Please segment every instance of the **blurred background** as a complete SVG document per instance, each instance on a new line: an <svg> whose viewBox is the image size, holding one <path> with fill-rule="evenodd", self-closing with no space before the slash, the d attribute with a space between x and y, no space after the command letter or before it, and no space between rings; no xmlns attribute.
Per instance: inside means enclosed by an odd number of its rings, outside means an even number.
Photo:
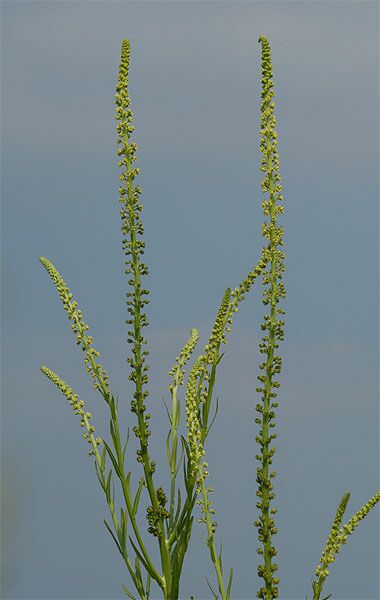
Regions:
<svg viewBox="0 0 380 600"><path fill-rule="evenodd" d="M43 363L61 375L85 401L99 436L108 436L108 418L101 396L94 391L55 288L37 258L42 255L50 259L64 277L79 304L121 406L122 430L135 424L129 409L132 390L129 374L125 295L127 288L121 248L114 101L121 42L127 36L131 42L130 88L143 195L146 254L150 274L144 285L151 290L146 334L150 353L149 410L152 414L151 454L158 462L156 485L169 483L164 441L169 425L161 398L169 401L168 373L192 326L200 329L199 353L205 344L225 287L235 287L258 260L261 247L262 200L259 145L261 58L258 37L266 34L272 47L280 169L283 180L286 268L285 335L277 425L275 498L280 598L297 600L312 596L311 581L342 494L351 491L346 520L379 489L379 383L378 379L379 249L378 214L379 184L379 7L377 2L181 2L57 2L2 2L2 432L2 598L7 599L122 599L121 583L132 589L130 578L102 521L108 511L78 421L64 397L38 370ZM263 308L261 283L247 297L236 316L218 375L219 412L206 447L218 525L217 542L223 541L223 565L234 568L233 599L253 598L262 581L257 577L256 482L256 393ZM377 506L351 537L331 569L324 591L337 599L379 599L379 510ZM214 573L197 513L184 571L181 597L211 598L205 577L216 588ZM134 490L140 476L132 433L128 450ZM157 562L153 539L145 534ZM151 598L161 597L154 587Z"/></svg>

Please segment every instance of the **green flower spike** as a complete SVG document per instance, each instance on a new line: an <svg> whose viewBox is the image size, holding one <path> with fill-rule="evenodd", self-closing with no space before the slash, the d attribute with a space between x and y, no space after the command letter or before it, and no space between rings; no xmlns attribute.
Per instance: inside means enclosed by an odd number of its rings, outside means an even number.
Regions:
<svg viewBox="0 0 380 600"><path fill-rule="evenodd" d="M130 56L130 42L126 38L122 43L119 73L115 97L116 109L118 154L121 158L117 165L122 168L119 191L120 196L123 243L126 259L125 263L126 267L125 273L132 275L128 282L133 290L126 293L128 310L131 317L126 323L132 326L128 333L127 341L132 345L132 357L127 360L131 367L130 380L134 382L135 390L131 404L131 411L136 414L138 423L133 429L141 447L137 451L137 461L142 464L146 483L151 503L147 515L149 527L148 531L158 537L163 575L162 580L165 594L170 593L172 580L169 549L166 543L164 524L167 510L162 507L160 494L154 485L153 478L156 462L150 458L148 447L148 439L151 434L149 427L150 414L145 414L146 408L144 400L150 393L143 388L148 382L148 367L145 363L145 358L150 353L142 347L148 343L140 331L148 325L147 315L143 312L144 305L150 302L145 297L150 292L142 287L141 278L149 273L147 265L140 258L144 253L145 244L140 238L145 231L140 218L142 206L139 200L141 188L134 185L134 180L141 170L133 165L136 160L137 144L130 140L134 127L132 123L132 113L128 88L128 83Z"/></svg>
<svg viewBox="0 0 380 600"><path fill-rule="evenodd" d="M175 482L179 467L177 467L177 456L178 438L177 431L180 420L180 405L178 395L178 389L184 382L185 371L184 367L190 358L194 350L199 337L199 331L192 327L189 338L180 352L179 356L176 357L175 362L169 373L173 382L168 386L172 399L172 405L171 414L167 411L171 427L168 434L166 442L166 448L168 460L170 466L171 480L170 505L169 528L169 532L172 533L174 527L175 499ZM169 438L171 438L171 444L169 444Z"/></svg>
<svg viewBox="0 0 380 600"><path fill-rule="evenodd" d="M131 410L138 415L139 424L135 434L140 440L141 447L138 453L138 461L143 462L150 432L149 427L149 416L144 414L146 407L143 400L150 394L147 390L143 391L143 386L148 383L148 367L145 363L145 358L150 352L141 348L148 343L141 333L142 328L148 325L146 314L142 312L144 305L148 304L150 300L142 298L150 293L141 286L141 277L148 274L148 267L139 259L144 252L145 243L137 237L143 235L144 229L139 215L142 210L142 206L138 200L142 189L132 184L139 172L139 168L132 168L132 164L137 160L136 152L137 148L136 143L130 141L131 134L134 130L128 90L128 81L130 54L130 45L129 40L124 40L122 44L119 74L115 97L118 140L118 155L122 157L118 164L124 170L119 177L121 184L119 188L121 208L122 232L124 237L123 244L126 256L126 274L134 275L127 281L133 290L126 293L128 310L131 317L126 323L133 326L128 333L128 343L133 344L133 358L128 358L127 362L131 365L131 372L128 378L135 383L135 389L134 398L131 403Z"/></svg>
<svg viewBox="0 0 380 600"><path fill-rule="evenodd" d="M89 455L95 455L100 462L100 456L98 451L98 447L102 442L101 438L95 438L94 434L95 428L88 422L92 419L92 415L84 410L84 401L79 399L78 395L74 393L71 387L65 382L54 372L45 366L41 366L40 369L60 390L67 398L74 411L74 414L79 414L81 418L81 427L85 427L87 432L82 435L92 446L89 452Z"/></svg>
<svg viewBox="0 0 380 600"><path fill-rule="evenodd" d="M348 535L351 535L359 523L380 500L380 490L359 510L355 513L347 523L343 527L339 529L350 495L348 492L343 496L338 508L329 537L327 541L315 573L318 579L312 582L313 592L313 600L319 600L325 580L329 574L328 566L335 561L335 556L339 553L341 546L345 544Z"/></svg>
<svg viewBox="0 0 380 600"><path fill-rule="evenodd" d="M270 47L267 39L263 35L259 39L262 45L262 75L260 149L262 154L261 171L266 173L261 185L264 193L270 194L262 203L264 215L270 217L270 221L263 224L262 232L268 243L263 255L268 261L267 269L263 273L263 283L266 288L263 295L263 303L270 306L270 312L264 316L264 322L260 327L269 334L263 337L259 347L261 353L265 354L267 360L259 366L265 373L258 376L258 380L262 383L262 387L256 388L257 392L262 394L262 402L255 407L261 416L254 421L262 427L256 439L262 452L255 457L261 463L257 470L256 482L260 485L257 494L260 500L256 505L261 514L254 524L258 529L258 538L262 545L256 552L264 558L264 564L258 565L258 575L264 579L265 585L258 590L257 597L265 599L278 597L278 588L279 578L272 575L279 567L272 561L277 552L271 543L271 537L277 533L272 516L278 511L271 507L271 501L274 497L272 480L277 472L268 470L276 447L271 447L271 441L276 438L276 434L269 435L269 431L274 425L276 402L270 402L277 395L273 390L279 387L279 383L273 380L273 376L281 371L281 358L273 353L278 346L277 341L283 340L283 321L276 316L285 312L277 306L280 299L285 297L285 288L281 281L284 268L284 253L277 248L282 244L283 228L277 226L276 217L283 212L283 207L279 202L283 200L280 182L281 178L278 172L279 162L277 150L277 135L275 128L273 78Z"/></svg>
<svg viewBox="0 0 380 600"><path fill-rule="evenodd" d="M87 371L94 380L93 388L99 390L106 401L109 402L110 393L108 381L109 377L107 373L100 364L96 362L96 357L100 357L100 353L92 346L93 338L84 334L89 328L83 321L81 310L77 309L77 302L71 301L73 296L61 275L50 261L43 257L39 257L40 261L50 276L56 287L68 317L72 322L71 328L76 335L76 343L81 346L86 355L84 360Z"/></svg>
<svg viewBox="0 0 380 600"><path fill-rule="evenodd" d="M199 519L199 523L205 523L207 531L207 543L210 553L211 559L214 565L219 587L219 591L223 600L228 600L230 597L230 591L232 583L233 572L231 567L227 590L223 578L222 561L221 552L218 557L214 540L217 523L214 519L215 511L212 507L213 503L209 498L209 494L215 491L210 487L206 487L205 480L209 474L208 470L208 463L204 461L205 451L203 447L201 426L198 415L199 409L197 386L197 382L208 356L200 355L194 364L189 375L186 396L186 409L189 453L189 459L191 470L191 475L196 479L196 493L203 497L195 502L201 507L201 512L204 516ZM220 314L221 317L223 313L223 307L228 306L229 290L223 298Z"/></svg>

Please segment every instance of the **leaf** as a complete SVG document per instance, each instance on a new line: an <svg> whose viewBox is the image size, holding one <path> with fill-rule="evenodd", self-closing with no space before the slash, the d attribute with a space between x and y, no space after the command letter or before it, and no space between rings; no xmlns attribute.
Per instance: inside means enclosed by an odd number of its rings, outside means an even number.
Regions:
<svg viewBox="0 0 380 600"><path fill-rule="evenodd" d="M180 490L178 487L177 503L177 507L175 516L174 521L174 523L176 523L180 512L181 506L181 495Z"/></svg>
<svg viewBox="0 0 380 600"><path fill-rule="evenodd" d="M124 556L120 545L113 532L105 519L103 519L103 521L107 529L111 535L121 555Z"/></svg>
<svg viewBox="0 0 380 600"><path fill-rule="evenodd" d="M121 514L120 521L120 535L123 548L124 550L126 547L126 542L127 522L127 515L121 507L120 510Z"/></svg>
<svg viewBox="0 0 380 600"><path fill-rule="evenodd" d="M332 593L330 594L326 597L321 600L328 600L332 595Z"/></svg>
<svg viewBox="0 0 380 600"><path fill-rule="evenodd" d="M171 464L171 456L169 443L169 439L171 434L171 430L169 430L166 440L166 449L167 457L169 465Z"/></svg>
<svg viewBox="0 0 380 600"><path fill-rule="evenodd" d="M102 450L101 461L101 470L104 471L105 467L106 453L106 449L104 446Z"/></svg>
<svg viewBox="0 0 380 600"><path fill-rule="evenodd" d="M137 577L136 578L139 585L138 586L140 594L142 589L143 591L143 584L140 566L139 560L137 556L135 558L135 572Z"/></svg>
<svg viewBox="0 0 380 600"><path fill-rule="evenodd" d="M146 594L147 600L149 600L150 591L151 577L149 573L147 575L146 590Z"/></svg>
<svg viewBox="0 0 380 600"><path fill-rule="evenodd" d="M216 408L215 413L210 425L207 430L207 435L208 435L214 422L218 412L218 398L217 396L216 403Z"/></svg>
<svg viewBox="0 0 380 600"><path fill-rule="evenodd" d="M121 587L125 594L132 600L137 600L129 590L122 584L121 583Z"/></svg>
<svg viewBox="0 0 380 600"><path fill-rule="evenodd" d="M230 571L230 573L229 578L227 590L227 596L228 600L230 598L230 594L233 578L233 569L231 566Z"/></svg>
<svg viewBox="0 0 380 600"><path fill-rule="evenodd" d="M183 445L182 447L182 451L180 460L178 464L178 466L175 472L175 478L177 475L183 458L184 452Z"/></svg>
<svg viewBox="0 0 380 600"><path fill-rule="evenodd" d="M220 564L221 572L223 575L222 559L222 542L221 540L220 548L220 552L218 558Z"/></svg>
<svg viewBox="0 0 380 600"><path fill-rule="evenodd" d="M223 352L218 358L218 359L215 364L216 364L216 366L220 363L222 359L225 354L225 352Z"/></svg>
<svg viewBox="0 0 380 600"><path fill-rule="evenodd" d="M120 470L115 457L112 452L112 451L105 440L103 440L104 445L112 462L116 472L120 480L122 479L121 476Z"/></svg>
<svg viewBox="0 0 380 600"><path fill-rule="evenodd" d="M175 415L175 428L177 428L180 420L180 416L181 412L179 399L177 399L177 411Z"/></svg>
<svg viewBox="0 0 380 600"><path fill-rule="evenodd" d="M123 458L125 458L125 454L128 442L129 440L130 430L128 427L127 434L127 438L124 446L123 453Z"/></svg>
<svg viewBox="0 0 380 600"><path fill-rule="evenodd" d="M112 470L110 470L107 479L106 486L105 490L106 496L108 503L110 500L110 486L112 474Z"/></svg>
<svg viewBox="0 0 380 600"><path fill-rule="evenodd" d="M133 541L131 537L129 536L130 541L135 552L138 557L143 565L147 572L151 574L151 570L148 564L141 554L136 545Z"/></svg>
<svg viewBox="0 0 380 600"><path fill-rule="evenodd" d="M116 441L115 443L116 437L116 435L114 426L112 420L110 420L110 433L115 446L116 448Z"/></svg>
<svg viewBox="0 0 380 600"><path fill-rule="evenodd" d="M165 401L163 397L162 400L164 404L167 414L170 424L171 426L172 424L172 420L169 410Z"/></svg>
<svg viewBox="0 0 380 600"><path fill-rule="evenodd" d="M136 494L133 506L133 516L135 516L137 512L142 489L144 482L144 478L142 477L139 481L139 486L137 491Z"/></svg>
<svg viewBox="0 0 380 600"><path fill-rule="evenodd" d="M97 477L102 488L105 492L105 490L104 486L103 481L100 475L98 466L96 462L95 463L95 468Z"/></svg>
<svg viewBox="0 0 380 600"><path fill-rule="evenodd" d="M215 593L211 587L211 586L207 578L206 579L207 583L213 595L215 600L218 600L218 596Z"/></svg>

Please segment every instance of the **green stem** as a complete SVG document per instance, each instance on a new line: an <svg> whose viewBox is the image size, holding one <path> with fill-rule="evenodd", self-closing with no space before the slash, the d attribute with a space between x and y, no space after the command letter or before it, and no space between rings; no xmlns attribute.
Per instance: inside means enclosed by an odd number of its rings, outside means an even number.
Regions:
<svg viewBox="0 0 380 600"><path fill-rule="evenodd" d="M177 470L177 447L178 441L177 428L179 405L179 401L177 397L178 389L178 385L174 383L172 390L172 400L171 423L171 445L170 468L171 481L170 492L170 504L169 531L171 532L174 525L175 495L175 486ZM177 371L177 381L182 367L178 366Z"/></svg>
<svg viewBox="0 0 380 600"><path fill-rule="evenodd" d="M220 560L215 547L214 536L214 529L209 509L210 501L208 500L208 496L205 484L204 476L201 467L199 467L198 472L201 478L201 491L203 499L206 527L207 527L208 539L207 544L209 548L211 559L214 565L218 583L219 590L222 596L222 600L228 600L228 597L225 588Z"/></svg>

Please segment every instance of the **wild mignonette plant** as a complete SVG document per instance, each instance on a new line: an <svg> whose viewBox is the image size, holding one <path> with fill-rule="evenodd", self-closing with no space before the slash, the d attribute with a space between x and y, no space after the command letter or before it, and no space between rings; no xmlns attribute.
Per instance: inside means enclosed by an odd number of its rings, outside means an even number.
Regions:
<svg viewBox="0 0 380 600"><path fill-rule="evenodd" d="M277 218L283 211L279 168L271 55L268 39L261 35L262 59L261 126L260 130L261 170L265 175L261 184L265 197L262 203L264 215L269 218L261 227L266 243L256 264L239 285L224 292L208 342L193 364L188 375L185 395L186 437L180 434L180 388L184 385L185 367L194 353L200 333L194 328L169 372L170 381L171 411L166 407L170 425L166 441L166 450L170 474L170 488L167 492L155 482L156 463L149 450L150 418L146 405L148 376L146 340L141 330L149 324L144 309L149 291L142 286L149 267L141 260L144 253L141 190L134 182L140 171L135 165L137 146L131 139L134 130L128 87L130 42L123 40L116 94L117 144L121 171L119 188L125 265L130 289L126 294L129 319L128 341L131 345L130 370L129 378L134 389L130 407L136 421L133 431L138 441L137 462L141 464L142 475L134 489L131 480L130 459L125 458L129 433L119 431L118 403L111 391L107 372L98 361L99 356L79 308L63 278L48 259L39 258L57 289L76 339L84 354L84 361L96 389L109 407L110 441L95 436L91 413L86 410L84 402L60 376L46 366L40 369L62 392L80 419L84 437L90 445L89 455L94 456L96 474L108 505L110 520L104 522L116 545L131 577L135 592L122 585L122 589L131 600L150 600L152 579L158 585L165 600L179 599L182 570L193 527L195 504L200 506L199 522L205 526L208 547L216 578L219 594L210 586L214 599L230 600L233 578L232 567L226 580L223 569L222 554L217 552L215 539L217 526L211 495L214 490L207 485L208 465L205 459L206 441L217 412L209 423L217 368L224 354L221 350L240 303L261 276L264 287L263 303L267 310L261 326L264 333L259 348L265 359L260 366L256 423L259 429L256 441L259 447L256 477L259 515L254 524L257 528L259 545L257 552L262 559L256 570L263 583L256 597L268 600L279 597L276 554L272 539L277 532L273 518L277 510L271 504L275 496L272 481L276 474L271 468L275 447L271 444L277 435L269 431L275 427L278 382L273 378L281 372L281 358L278 353L279 342L283 340L284 311L278 304L286 297L282 276L284 271L283 228L277 225ZM380 499L380 490L342 526L342 521L350 496L346 492L341 500L312 582L313 600L319 600L332 562L356 527ZM142 493L147 494L149 506L146 511L147 529L142 533L137 517ZM161 565L154 563L146 547L146 534L156 537ZM177 485L177 476L183 461L184 490ZM116 507L115 482L120 486L122 506ZM183 445L182 454L178 461L179 444Z"/></svg>

